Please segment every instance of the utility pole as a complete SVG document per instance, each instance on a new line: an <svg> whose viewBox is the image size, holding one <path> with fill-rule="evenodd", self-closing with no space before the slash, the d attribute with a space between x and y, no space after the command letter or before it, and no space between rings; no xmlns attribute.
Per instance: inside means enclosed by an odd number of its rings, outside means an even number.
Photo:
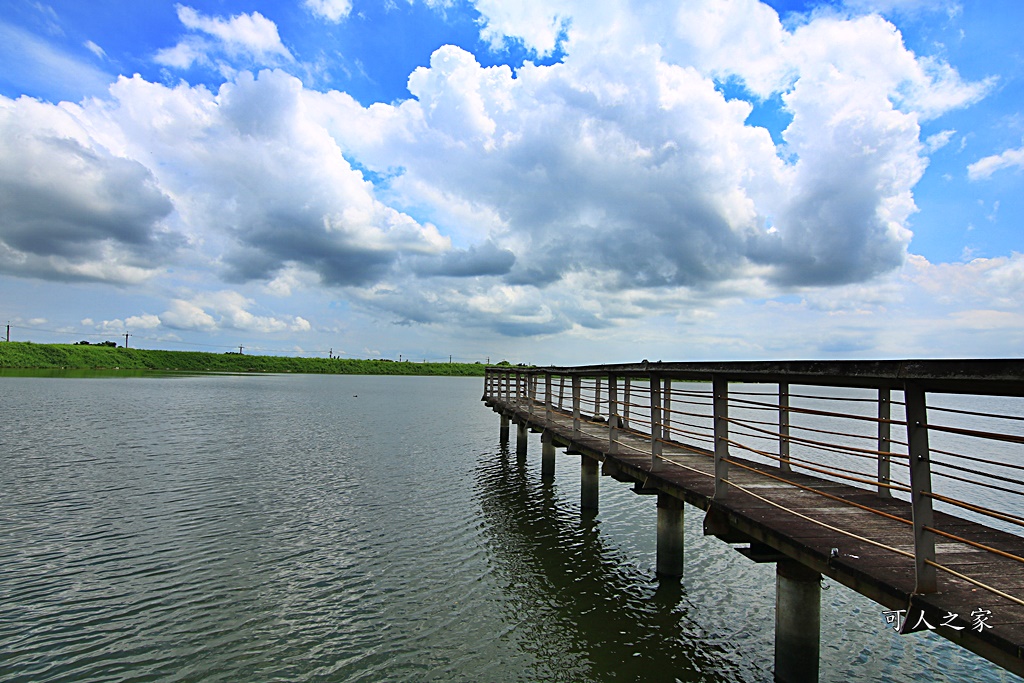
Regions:
<svg viewBox="0 0 1024 683"><path fill-rule="evenodd" d="M403 361L402 360L402 354L399 354L399 362Z"/></svg>
<svg viewBox="0 0 1024 683"><path fill-rule="evenodd" d="M449 362L451 365L452 361L452 355L450 355L449 358Z"/></svg>
<svg viewBox="0 0 1024 683"><path fill-rule="evenodd" d="M126 332L124 335L125 339L125 343L124 348L129 348L128 337L133 336Z"/></svg>
<svg viewBox="0 0 1024 683"><path fill-rule="evenodd" d="M10 340L10 325L9 320L7 324L6 335L6 341L9 342Z"/></svg>
<svg viewBox="0 0 1024 683"><path fill-rule="evenodd" d="M329 350L329 359L333 359L333 349L332 346Z"/></svg>
<svg viewBox="0 0 1024 683"><path fill-rule="evenodd" d="M239 355L243 355L243 348L245 348L241 345L239 345Z"/></svg>

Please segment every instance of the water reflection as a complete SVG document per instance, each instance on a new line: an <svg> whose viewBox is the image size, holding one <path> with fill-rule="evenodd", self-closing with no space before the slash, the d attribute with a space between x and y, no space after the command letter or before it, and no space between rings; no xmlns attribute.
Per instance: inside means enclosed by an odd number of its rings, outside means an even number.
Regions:
<svg viewBox="0 0 1024 683"><path fill-rule="evenodd" d="M683 584L677 580L653 581L616 548L608 547L601 532L600 515L564 503L555 484L535 480L529 469L503 447L491 458L482 458L477 469L477 499L485 521L484 534L497 562L494 570L506 590L502 613L515 632L520 645L546 663L537 677L555 681L637 681L641 680L688 681L754 681L763 679L767 673L727 648L711 644L688 613L692 607L684 598Z"/></svg>

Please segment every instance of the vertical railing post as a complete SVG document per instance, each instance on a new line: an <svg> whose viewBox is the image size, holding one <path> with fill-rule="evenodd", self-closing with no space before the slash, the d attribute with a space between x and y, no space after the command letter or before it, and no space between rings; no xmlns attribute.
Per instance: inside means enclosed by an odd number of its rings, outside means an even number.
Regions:
<svg viewBox="0 0 1024 683"><path fill-rule="evenodd" d="M613 374L609 374L608 379L608 410L609 414L608 418L609 430L609 454L618 454L618 425L619 421L617 399L617 377Z"/></svg>
<svg viewBox="0 0 1024 683"><path fill-rule="evenodd" d="M715 446L714 451L715 477L715 489L714 498L719 501L726 497L729 466L727 459L729 455L728 394L728 379L717 374L712 380L713 394L714 433Z"/></svg>
<svg viewBox="0 0 1024 683"><path fill-rule="evenodd" d="M628 429L629 424L631 397L631 378L628 376L624 378L623 414L623 418L621 421L620 426L624 429Z"/></svg>
<svg viewBox="0 0 1024 683"><path fill-rule="evenodd" d="M559 383L558 406L559 410L563 410L564 400L565 376L566 375L562 374L559 377Z"/></svg>
<svg viewBox="0 0 1024 683"><path fill-rule="evenodd" d="M552 418L552 378L550 372L545 372L545 412L546 428L549 428Z"/></svg>
<svg viewBox="0 0 1024 683"><path fill-rule="evenodd" d="M594 418L600 418L601 409L600 411L601 401L602 378L599 375L595 380Z"/></svg>
<svg viewBox="0 0 1024 683"><path fill-rule="evenodd" d="M779 382L779 410L778 414L779 434L779 445L780 469L784 471L792 471L790 459L790 386L788 382Z"/></svg>
<svg viewBox="0 0 1024 683"><path fill-rule="evenodd" d="M662 419L662 439L666 441L671 440L671 420L672 422L671 404L672 380L668 376L664 380Z"/></svg>
<svg viewBox="0 0 1024 683"><path fill-rule="evenodd" d="M660 464L662 452L662 402L661 379L659 375L651 372L649 376L650 394L650 416L652 445L651 446L651 470L657 469Z"/></svg>
<svg viewBox="0 0 1024 683"><path fill-rule="evenodd" d="M527 390L528 410L529 414L533 415L535 410L536 396L537 384L536 380L537 376L536 373L530 373L526 375L527 383Z"/></svg>
<svg viewBox="0 0 1024 683"><path fill-rule="evenodd" d="M932 593L937 591L936 568L928 562L935 563L935 534L927 529L933 526L933 514L931 492L930 454L928 432L926 396L922 386L908 382L904 389L906 408L906 418L908 434L908 449L910 461L910 477L915 549L916 593Z"/></svg>
<svg viewBox="0 0 1024 683"><path fill-rule="evenodd" d="M521 375L519 371L515 371L515 402L517 407L519 406L521 399Z"/></svg>
<svg viewBox="0 0 1024 683"><path fill-rule="evenodd" d="M891 489L887 486L891 481L890 461L891 441L891 389L881 387L878 391L878 439L877 443L878 457L878 495L887 499L892 497Z"/></svg>
<svg viewBox="0 0 1024 683"><path fill-rule="evenodd" d="M574 437L578 436L580 432L580 393L581 378L577 373L572 376L572 391L573 413L573 431Z"/></svg>

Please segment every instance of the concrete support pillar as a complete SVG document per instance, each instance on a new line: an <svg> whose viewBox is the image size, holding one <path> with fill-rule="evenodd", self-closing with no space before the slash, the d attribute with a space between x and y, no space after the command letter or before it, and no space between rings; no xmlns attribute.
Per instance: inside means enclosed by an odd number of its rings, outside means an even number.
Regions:
<svg viewBox="0 0 1024 683"><path fill-rule="evenodd" d="M527 423L523 422L518 424L517 425L517 456L525 456L527 453L529 433Z"/></svg>
<svg viewBox="0 0 1024 683"><path fill-rule="evenodd" d="M502 415L500 419L501 419L500 430L500 442L503 444L507 444L509 440L509 419L506 415Z"/></svg>
<svg viewBox="0 0 1024 683"><path fill-rule="evenodd" d="M820 574L795 561L784 560L777 563L776 576L775 680L780 683L814 683L818 682L820 637Z"/></svg>
<svg viewBox="0 0 1024 683"><path fill-rule="evenodd" d="M581 473L581 508L585 510L598 510L598 504L599 482L600 478L598 461L585 455L580 457L582 462Z"/></svg>
<svg viewBox="0 0 1024 683"><path fill-rule="evenodd" d="M684 517L683 502L679 499L664 493L658 493L657 504L657 574L666 577L683 577L684 542Z"/></svg>
<svg viewBox="0 0 1024 683"><path fill-rule="evenodd" d="M549 481L554 479L555 475L555 447L552 441L550 433L545 431L542 435L541 439L542 443L542 467L541 474L542 480Z"/></svg>

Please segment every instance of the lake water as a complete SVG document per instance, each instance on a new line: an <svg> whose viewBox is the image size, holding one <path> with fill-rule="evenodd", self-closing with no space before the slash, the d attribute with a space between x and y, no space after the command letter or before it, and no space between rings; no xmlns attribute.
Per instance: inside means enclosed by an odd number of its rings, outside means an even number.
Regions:
<svg viewBox="0 0 1024 683"><path fill-rule="evenodd" d="M483 379L282 375L95 378L0 377L0 681L763 681L772 679L774 566L753 564L719 540L701 536L701 511L687 507L685 577L681 582L655 581L655 498L633 495L626 485L603 478L599 514L580 515L578 457L559 454L554 484L541 483L539 437L533 435L525 461L499 447L499 418L480 402ZM932 633L898 636L885 626L880 606L829 580L822 594L822 681L986 681L1019 680Z"/></svg>

